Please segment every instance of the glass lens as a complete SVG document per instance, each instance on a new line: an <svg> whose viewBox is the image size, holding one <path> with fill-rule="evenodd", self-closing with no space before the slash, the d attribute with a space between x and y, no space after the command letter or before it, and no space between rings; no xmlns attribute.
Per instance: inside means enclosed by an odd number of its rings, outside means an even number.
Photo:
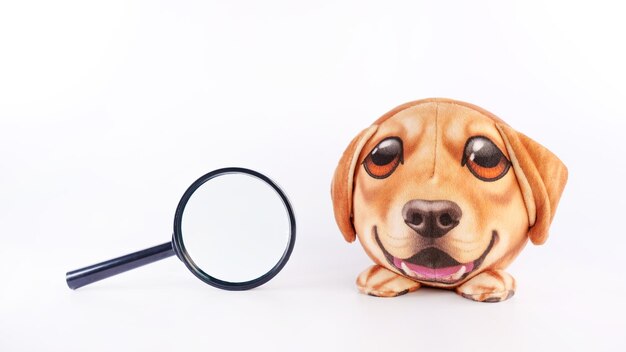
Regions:
<svg viewBox="0 0 626 352"><path fill-rule="evenodd" d="M217 176L204 183L192 194L185 207L182 215L181 226L182 241L193 263L208 275L221 280L232 282L244 282L260 277L272 269L279 261L289 243L290 225L289 214L280 196L269 184L254 176L240 173L231 173Z"/></svg>

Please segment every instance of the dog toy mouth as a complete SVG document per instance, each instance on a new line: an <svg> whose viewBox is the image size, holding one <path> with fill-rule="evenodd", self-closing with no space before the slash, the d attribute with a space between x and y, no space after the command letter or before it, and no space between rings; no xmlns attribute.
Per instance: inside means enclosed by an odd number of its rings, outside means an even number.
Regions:
<svg viewBox="0 0 626 352"><path fill-rule="evenodd" d="M460 263L444 251L434 247L428 247L420 251L409 258L403 259L395 257L386 250L379 238L376 225L373 229L376 242L382 250L388 262L403 274L417 280L427 282L434 282L448 284L453 284L462 280L481 265L485 258L492 248L498 236L497 231L492 231L492 236L489 244L485 250L477 259L467 263Z"/></svg>

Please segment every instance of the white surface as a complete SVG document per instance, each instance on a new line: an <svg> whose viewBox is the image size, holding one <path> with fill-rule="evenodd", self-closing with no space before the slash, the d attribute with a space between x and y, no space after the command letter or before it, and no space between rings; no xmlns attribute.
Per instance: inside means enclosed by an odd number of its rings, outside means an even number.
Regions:
<svg viewBox="0 0 626 352"><path fill-rule="evenodd" d="M82 1L17 1L0 3L0 222L2 229L0 252L0 351L221 350L236 347L240 350L422 350L439 347L443 350L623 350L626 307L624 210L626 163L624 157L626 59L624 9L616 2L437 2L297 2L111 1L94 4ZM397 104L424 97L451 97L483 106L554 151L569 166L570 178L546 246L528 246L509 270L519 282L515 298L500 304L476 304L449 292L425 289L396 299L377 299L356 293L355 276L370 263L360 246L343 243L332 216L328 183L343 148L357 132ZM175 206L187 186L204 172L233 164L258 169L278 181L291 198L298 217L298 238L291 262L270 284L249 292L225 292L203 285L174 257L76 291L68 290L63 279L65 271L169 240Z"/></svg>

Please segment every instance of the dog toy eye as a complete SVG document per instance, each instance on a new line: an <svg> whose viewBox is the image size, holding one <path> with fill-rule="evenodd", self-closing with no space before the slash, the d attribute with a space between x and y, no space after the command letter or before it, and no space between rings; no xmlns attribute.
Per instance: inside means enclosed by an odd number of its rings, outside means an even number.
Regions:
<svg viewBox="0 0 626 352"><path fill-rule="evenodd" d="M485 137L477 136L469 139L466 143L464 151L464 155L462 161L462 166L467 166L474 176L483 181L490 182L495 181L503 177L509 170L511 163L494 143Z"/></svg>
<svg viewBox="0 0 626 352"><path fill-rule="evenodd" d="M385 178L392 174L399 164L403 162L403 150L402 141L397 137L391 137L383 140L374 148L366 158L363 163L365 169L370 176L374 178L381 179Z"/></svg>

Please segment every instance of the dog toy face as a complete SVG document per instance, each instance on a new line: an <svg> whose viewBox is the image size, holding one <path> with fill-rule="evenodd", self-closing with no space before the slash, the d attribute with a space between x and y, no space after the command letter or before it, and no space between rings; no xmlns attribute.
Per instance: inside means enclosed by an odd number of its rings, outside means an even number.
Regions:
<svg viewBox="0 0 626 352"><path fill-rule="evenodd" d="M377 265L369 268L359 276L356 283L362 292L377 296L395 296L415 290L422 285L453 289L463 296L474 300L495 302L509 298L515 292L515 280L504 270L524 247L528 239L537 244L543 243L567 177L567 169L551 152L513 129L491 114L470 104L444 99L429 99L403 105L386 114L354 139L342 157L333 179L332 192L336 220L345 238L350 242L357 236L364 249Z"/></svg>

